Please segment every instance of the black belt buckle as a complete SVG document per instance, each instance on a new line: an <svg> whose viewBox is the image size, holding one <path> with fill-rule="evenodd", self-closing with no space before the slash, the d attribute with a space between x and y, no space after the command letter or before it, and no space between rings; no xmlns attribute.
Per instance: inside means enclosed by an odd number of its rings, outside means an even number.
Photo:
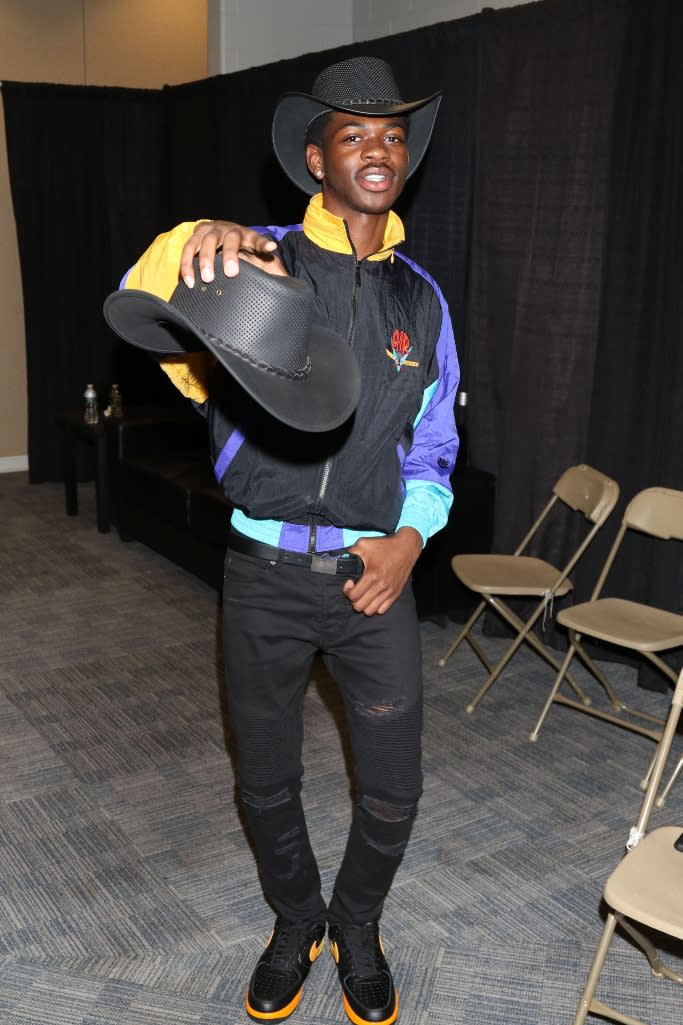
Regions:
<svg viewBox="0 0 683 1025"><path fill-rule="evenodd" d="M312 554L310 568L312 572L327 574L336 575L338 561L336 557Z"/></svg>
<svg viewBox="0 0 683 1025"><path fill-rule="evenodd" d="M337 573L345 575L349 577L359 577L363 575L365 568L363 560L359 555L348 553L338 558L337 563Z"/></svg>

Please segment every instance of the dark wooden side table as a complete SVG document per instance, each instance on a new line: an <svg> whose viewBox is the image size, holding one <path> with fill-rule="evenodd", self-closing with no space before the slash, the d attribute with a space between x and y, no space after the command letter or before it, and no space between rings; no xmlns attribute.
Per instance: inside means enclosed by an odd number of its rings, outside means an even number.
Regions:
<svg viewBox="0 0 683 1025"><path fill-rule="evenodd" d="M116 514L116 462L121 454L120 449L125 428L129 426L157 425L163 427L183 427L198 420L197 414L189 408L183 413L171 408L145 407L125 409L123 417L105 417L101 412L97 424L85 424L82 411L68 411L57 415L55 419L62 432L65 497L66 513L72 516L78 514L78 446L84 444L94 447L95 465L96 512L98 530L103 533L108 532Z"/></svg>
<svg viewBox="0 0 683 1025"><path fill-rule="evenodd" d="M111 442L115 435L114 427L121 422L119 418L114 419L101 416L96 424L88 424L84 422L83 411L60 413L55 419L62 432L66 514L73 516L78 514L77 465L77 451L79 443L95 447L95 477L97 525L100 532L105 533L110 530L110 469L109 462Z"/></svg>

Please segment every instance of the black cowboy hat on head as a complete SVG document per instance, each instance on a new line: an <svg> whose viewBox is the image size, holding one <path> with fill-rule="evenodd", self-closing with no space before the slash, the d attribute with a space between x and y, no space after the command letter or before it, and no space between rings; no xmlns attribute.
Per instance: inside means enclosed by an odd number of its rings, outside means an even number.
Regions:
<svg viewBox="0 0 683 1025"><path fill-rule="evenodd" d="M314 293L310 283L298 278L272 275L245 261L240 261L240 273L234 277L225 277L220 253L215 259L215 275L213 283L201 283L197 257L194 261L196 285L191 289L180 281L168 302L151 293L128 288L109 294L104 304L105 320L123 339L160 357L208 349L241 385L263 408L289 426L313 432L329 431L346 421L356 406L360 391L360 373L354 354L344 339L330 330L313 324Z"/></svg>
<svg viewBox="0 0 683 1025"><path fill-rule="evenodd" d="M304 139L307 126L316 117L329 111L340 111L366 116L396 115L410 117L408 178L414 172L422 160L431 136L442 93L437 92L426 98L410 102L402 100L391 69L383 59L365 56L346 60L328 67L319 74L314 83L311 94L292 92L284 94L278 101L274 114L272 132L274 151L284 171L295 184L311 195L320 190L307 168Z"/></svg>

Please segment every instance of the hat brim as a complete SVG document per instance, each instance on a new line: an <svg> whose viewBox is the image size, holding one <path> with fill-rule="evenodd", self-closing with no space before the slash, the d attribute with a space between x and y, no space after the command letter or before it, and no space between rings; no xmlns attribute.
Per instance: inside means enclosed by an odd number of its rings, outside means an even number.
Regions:
<svg viewBox="0 0 683 1025"><path fill-rule="evenodd" d="M322 102L309 94L292 92L284 94L278 102L273 116L272 137L274 152L283 169L292 182L311 196L320 190L320 184L313 179L307 167L304 141L307 125L316 117L329 111L337 111L367 116L407 116L411 119L408 143L409 159L407 178L413 174L423 159L430 140L442 95L440 90L429 97L409 103L387 104L362 104L351 106L334 105Z"/></svg>
<svg viewBox="0 0 683 1025"><path fill-rule="evenodd" d="M313 324L309 341L310 371L304 378L291 379L251 364L230 348L228 343L208 335L177 309L152 293L131 289L123 289L109 295L103 304L104 316L111 328L128 342L159 357L176 355L204 349L210 351L252 398L268 412L287 425L304 431L323 432L339 426L349 418L357 405L361 384L359 367L351 349L341 337L328 329Z"/></svg>

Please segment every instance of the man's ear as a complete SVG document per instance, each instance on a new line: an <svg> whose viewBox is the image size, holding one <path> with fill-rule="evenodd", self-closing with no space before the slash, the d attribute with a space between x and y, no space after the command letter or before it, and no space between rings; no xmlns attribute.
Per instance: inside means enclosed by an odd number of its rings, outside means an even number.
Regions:
<svg viewBox="0 0 683 1025"><path fill-rule="evenodd" d="M316 179L322 180L324 173L324 168L322 150L316 145L311 143L306 146L306 159L309 170Z"/></svg>

